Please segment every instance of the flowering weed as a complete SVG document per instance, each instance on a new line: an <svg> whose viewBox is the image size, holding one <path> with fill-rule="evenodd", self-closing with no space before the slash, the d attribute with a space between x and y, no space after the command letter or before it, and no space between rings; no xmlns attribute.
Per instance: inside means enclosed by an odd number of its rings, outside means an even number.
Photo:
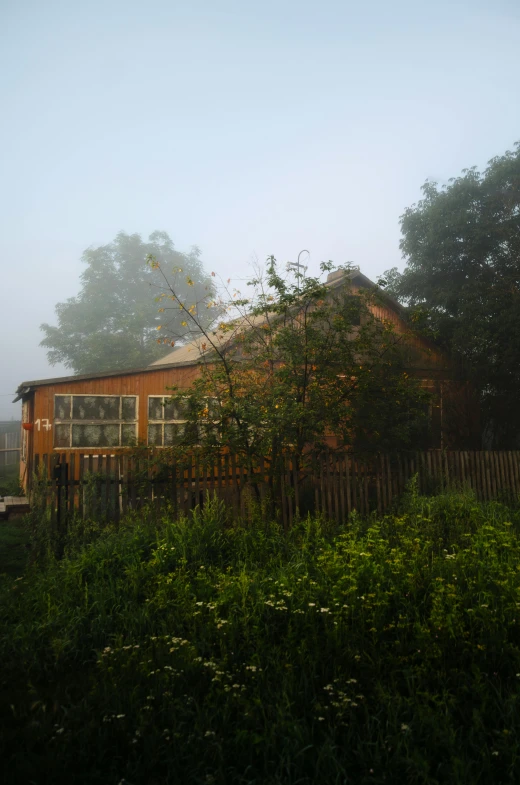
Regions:
<svg viewBox="0 0 520 785"><path fill-rule="evenodd" d="M215 499L186 519L130 517L118 527L72 549L61 562L31 568L15 592L12 578L2 584L2 764L7 768L5 782L70 783L260 783L509 783L520 779L518 734L520 687L520 550L518 513L500 504L478 504L472 496L452 494L425 499L414 492L396 514L363 520L353 515L346 527L336 529L317 518L300 521L288 535L256 518L246 526L230 523L228 511Z"/></svg>

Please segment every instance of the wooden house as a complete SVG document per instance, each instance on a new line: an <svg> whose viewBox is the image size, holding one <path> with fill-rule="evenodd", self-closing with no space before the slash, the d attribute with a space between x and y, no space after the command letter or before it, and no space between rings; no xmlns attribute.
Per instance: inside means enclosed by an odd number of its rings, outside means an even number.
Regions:
<svg viewBox="0 0 520 785"><path fill-rule="evenodd" d="M35 456L73 450L85 454L97 454L125 450L137 441L158 447L171 445L175 427L182 422L173 407L165 404L170 387L188 388L197 375L201 354L196 341L174 349L163 358L144 368L113 372L107 371L90 374L23 382L18 388L16 400L22 400L21 476L24 482L31 475ZM478 408L471 388L450 356L410 329L405 318L405 309L392 299L383 295L380 304L370 307L376 317L393 325L396 332L402 335L410 374L415 376L435 395L430 410L429 448L471 449L480 448ZM349 273L353 293L376 285L358 271ZM327 284L332 288L344 284L344 273L330 273Z"/></svg>

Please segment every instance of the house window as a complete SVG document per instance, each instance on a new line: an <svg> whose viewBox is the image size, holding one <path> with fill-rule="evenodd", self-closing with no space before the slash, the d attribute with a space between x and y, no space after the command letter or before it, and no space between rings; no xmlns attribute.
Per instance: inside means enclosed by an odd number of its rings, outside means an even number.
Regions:
<svg viewBox="0 0 520 785"><path fill-rule="evenodd" d="M148 396L148 444L157 447L168 447L173 445L186 435L198 437L199 431L197 424L187 422L188 399L173 401L169 396ZM213 399L208 399L208 409L211 415L214 406ZM191 434L187 429L195 429Z"/></svg>
<svg viewBox="0 0 520 785"><path fill-rule="evenodd" d="M97 395L54 395L54 447L59 449L78 448L106 448L132 446L137 441L137 431L138 409L137 396Z"/></svg>

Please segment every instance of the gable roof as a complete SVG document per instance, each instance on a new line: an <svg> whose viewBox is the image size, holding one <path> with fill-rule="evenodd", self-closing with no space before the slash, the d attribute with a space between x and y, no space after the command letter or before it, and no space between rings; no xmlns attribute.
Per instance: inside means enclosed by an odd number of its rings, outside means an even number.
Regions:
<svg viewBox="0 0 520 785"><path fill-rule="evenodd" d="M348 271L340 270L330 273L325 284L328 288L335 289L339 288L349 279L351 283L360 288L377 290L387 304L402 317L407 310L395 300L386 294L373 282L360 272L359 268L353 268ZM190 341L175 348L163 357L153 362L150 367L163 367L169 363L174 362L178 363L193 360L194 357L198 358L207 357L212 351L212 346L205 349L201 348L206 340L203 336L198 336ZM250 320L245 318L236 320L236 329L231 333L220 335L213 333L213 340L222 347L230 343L242 326L252 326L263 321L264 317L261 315Z"/></svg>
<svg viewBox="0 0 520 785"><path fill-rule="evenodd" d="M20 400L37 387L59 383L74 382L145 373L176 368L186 366L197 365L202 357L207 357L213 351L211 346L204 349L202 347L205 341L204 336L199 336L190 341L175 348L160 359L147 366L138 368L113 371L107 371L38 380L24 381L18 386L14 402ZM333 289L338 288L344 283L347 277L351 283L360 288L377 290L385 303L402 318L408 310L391 297L383 292L379 287L356 268L346 271L339 270L329 274L325 285ZM243 324L252 326L254 322L262 322L264 317L261 315L250 320L246 319L236 320L237 328L231 332L221 335L215 334L214 340L224 346L233 340Z"/></svg>

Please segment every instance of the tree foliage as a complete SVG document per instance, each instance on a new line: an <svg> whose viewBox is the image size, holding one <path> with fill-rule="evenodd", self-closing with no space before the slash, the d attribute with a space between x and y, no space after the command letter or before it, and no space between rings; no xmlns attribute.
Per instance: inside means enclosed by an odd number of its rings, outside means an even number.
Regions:
<svg viewBox="0 0 520 785"><path fill-rule="evenodd" d="M155 290L150 289L157 280L154 271L143 263L149 253L155 255L166 268L181 266L192 282L198 297L202 296L205 286L211 286L201 264L199 249L195 248L187 254L176 251L168 233L155 231L145 243L139 234L127 234L121 231L111 244L85 250L82 260L87 266L81 276L81 289L79 295L56 305L57 325L41 324L45 336L41 343L47 350L50 364L62 363L77 373L88 373L106 370L120 370L146 366L165 353L164 346L157 344L157 307L154 301ZM179 319L175 327L178 333L183 334Z"/></svg>
<svg viewBox="0 0 520 785"><path fill-rule="evenodd" d="M412 306L412 318L446 347L458 354L471 372L480 391L485 419L496 446L510 446L517 443L520 432L520 410L517 406L520 372L520 142L515 149L491 160L482 174L473 167L440 189L435 182L426 182L422 188L423 199L405 211L401 219L402 238L401 245L406 266L402 275L394 268L385 274L387 291Z"/></svg>
<svg viewBox="0 0 520 785"><path fill-rule="evenodd" d="M376 293L353 294L347 269L342 286L331 287L314 278L283 278L274 258L269 258L265 275L258 274L249 283L251 294L246 298L224 286L216 303L210 296L194 304L180 294L177 280L163 275L163 313L181 311L200 356L201 372L190 389L172 389L172 401L186 422L178 434L177 451L201 449L206 456L226 448L246 467L267 456L273 472L282 453L304 455L307 445L322 446L330 433L338 437L341 446L354 446L360 450L387 450L409 445L416 438L427 396L406 371L401 346L402 338L373 316L369 307ZM226 314L207 328L200 321L205 309L217 306ZM163 330L173 334L166 318ZM323 272L332 269L331 263L321 265ZM152 260L151 265L162 271L161 264Z"/></svg>

